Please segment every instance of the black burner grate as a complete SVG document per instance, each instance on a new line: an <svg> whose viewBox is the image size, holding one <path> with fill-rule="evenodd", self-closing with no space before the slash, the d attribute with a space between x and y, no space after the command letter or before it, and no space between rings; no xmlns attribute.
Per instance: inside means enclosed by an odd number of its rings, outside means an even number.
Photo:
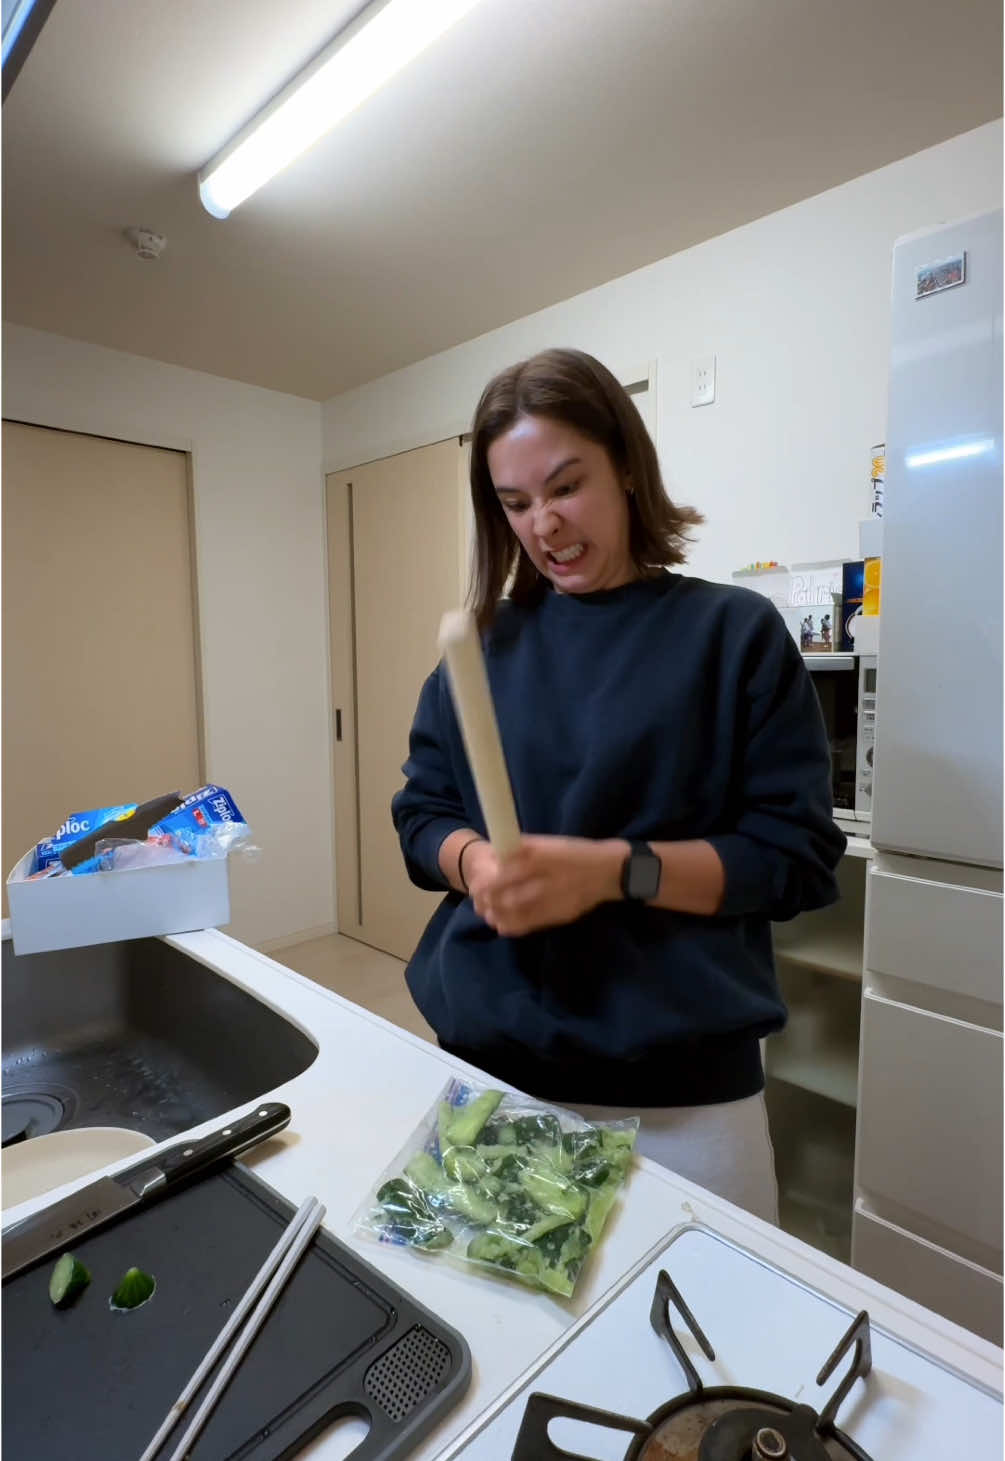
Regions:
<svg viewBox="0 0 1005 1461"><path fill-rule="evenodd" d="M837 1414L853 1385L871 1370L871 1343L868 1314L861 1311L822 1368L816 1382L823 1386L850 1353L853 1362L821 1412L765 1392L732 1387L705 1388L676 1334L670 1315L673 1306L708 1359L715 1361L715 1352L666 1271L659 1271L650 1317L654 1330L666 1340L686 1378L688 1389L643 1421L539 1393L530 1395L510 1461L562 1461L570 1455L553 1444L547 1432L552 1420L566 1418L621 1431L632 1437L623 1461L871 1461L867 1454L835 1426Z"/></svg>

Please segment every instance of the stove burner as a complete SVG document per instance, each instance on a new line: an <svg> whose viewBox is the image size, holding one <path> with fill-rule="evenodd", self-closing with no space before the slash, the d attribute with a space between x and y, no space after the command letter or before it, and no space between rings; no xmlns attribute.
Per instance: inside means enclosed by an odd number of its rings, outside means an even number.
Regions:
<svg viewBox="0 0 1005 1461"><path fill-rule="evenodd" d="M829 1461L828 1452L814 1429L818 1418L809 1406L797 1406L786 1416L776 1416L761 1408L739 1409L731 1411L711 1425L702 1440L697 1461L765 1461Z"/></svg>
<svg viewBox="0 0 1005 1461"><path fill-rule="evenodd" d="M867 1375L872 1365L868 1314L860 1312L816 1378L822 1386L849 1352L854 1350L853 1363L829 1401L818 1414L811 1407L763 1392L733 1387L705 1388L670 1322L671 1302L683 1319L706 1357L714 1361L715 1353L666 1272L660 1270L650 1316L654 1330L666 1339L685 1374L689 1389L643 1421L538 1393L530 1395L510 1461L563 1461L573 1454L556 1447L547 1432L553 1419L568 1418L633 1435L623 1461L870 1461L868 1455L834 1425L839 1408L856 1380Z"/></svg>
<svg viewBox="0 0 1005 1461"><path fill-rule="evenodd" d="M772 1426L759 1428L754 1437L752 1451L755 1461L787 1461L789 1454L788 1445L785 1436Z"/></svg>

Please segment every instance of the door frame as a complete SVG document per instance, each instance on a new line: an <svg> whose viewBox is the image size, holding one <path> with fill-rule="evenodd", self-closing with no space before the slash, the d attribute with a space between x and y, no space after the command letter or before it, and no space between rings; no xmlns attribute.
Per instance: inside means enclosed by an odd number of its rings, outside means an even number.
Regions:
<svg viewBox="0 0 1005 1461"><path fill-rule="evenodd" d="M323 482L323 513L328 581L329 629L330 732L333 782L332 837L336 901L336 928L339 934L365 942L361 917L359 863L361 807L359 803L358 750L355 732L357 709L354 593L355 577L352 524L354 475L370 461L348 469L326 472ZM460 552L458 570L460 583L468 583L470 562L468 452L462 449L458 455L457 504L459 519L465 525L459 535ZM339 827L354 827L351 856L347 854L344 842L340 848ZM462 448L465 444L462 437L449 436L422 446L433 446L455 439ZM406 451L371 460L388 460Z"/></svg>

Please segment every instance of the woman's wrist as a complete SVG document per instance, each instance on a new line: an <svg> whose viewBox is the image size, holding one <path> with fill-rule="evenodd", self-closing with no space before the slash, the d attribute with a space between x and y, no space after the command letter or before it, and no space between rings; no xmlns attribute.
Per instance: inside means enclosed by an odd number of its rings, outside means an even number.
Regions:
<svg viewBox="0 0 1005 1461"><path fill-rule="evenodd" d="M622 883L622 875L625 859L630 855L631 845L627 840L618 838L599 841L594 844L597 851L597 903L619 901L623 898Z"/></svg>
<svg viewBox="0 0 1005 1461"><path fill-rule="evenodd" d="M437 859L440 872L449 887L455 891L466 893L468 888L462 881L458 866L460 855L463 849L474 841L482 840L480 834L472 827L461 827L450 833L443 841L440 846Z"/></svg>
<svg viewBox="0 0 1005 1461"><path fill-rule="evenodd" d="M458 878L465 894L469 893L469 886L464 869L464 861L465 853L475 845L486 841L478 834L472 834L461 846L458 852L457 863Z"/></svg>

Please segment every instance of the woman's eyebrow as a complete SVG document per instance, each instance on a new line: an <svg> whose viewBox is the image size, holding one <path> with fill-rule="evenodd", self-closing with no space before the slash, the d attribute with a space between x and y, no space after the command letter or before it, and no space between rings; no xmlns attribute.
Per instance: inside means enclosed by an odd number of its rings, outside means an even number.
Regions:
<svg viewBox="0 0 1005 1461"><path fill-rule="evenodd" d="M580 458L575 456L565 459L556 466L552 470L544 480L544 485L548 485L558 476L569 467L580 463ZM497 486L495 490L498 494L507 493L516 493L525 489L507 486Z"/></svg>

